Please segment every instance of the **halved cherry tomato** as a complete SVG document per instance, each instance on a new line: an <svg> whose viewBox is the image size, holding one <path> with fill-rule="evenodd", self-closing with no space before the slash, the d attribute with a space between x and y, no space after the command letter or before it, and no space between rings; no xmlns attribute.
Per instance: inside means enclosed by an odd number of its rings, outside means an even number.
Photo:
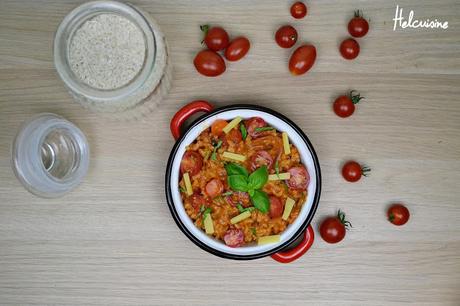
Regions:
<svg viewBox="0 0 460 306"><path fill-rule="evenodd" d="M355 58L359 55L360 49L359 43L355 40L351 38L350 38L343 41L340 46L340 52L342 56L346 59L350 60Z"/></svg>
<svg viewBox="0 0 460 306"><path fill-rule="evenodd" d="M290 11L292 16L297 19L300 19L306 16L307 12L307 8L305 4L303 2L297 1L299 2L295 2L291 7Z"/></svg>
<svg viewBox="0 0 460 306"><path fill-rule="evenodd" d="M350 20L348 24L348 30L351 36L359 38L362 37L366 35L369 29L369 24L367 20L362 17L362 11L360 17L360 11L358 10L356 11L355 12L355 17Z"/></svg>
<svg viewBox="0 0 460 306"><path fill-rule="evenodd" d="M236 144L242 141L242 135L240 131L237 129L235 128L231 130L230 131L226 136L226 140L229 142L233 142L235 144Z"/></svg>
<svg viewBox="0 0 460 306"><path fill-rule="evenodd" d="M251 172L262 166L267 166L267 169L271 169L273 163L273 159L271 155L266 151L264 150L260 150L251 156L250 161Z"/></svg>
<svg viewBox="0 0 460 306"><path fill-rule="evenodd" d="M226 66L224 60L219 54L214 51L210 50L201 50L196 56L194 60L194 64L198 72L206 76L213 77L217 76L221 74L226 71Z"/></svg>
<svg viewBox="0 0 460 306"><path fill-rule="evenodd" d="M403 205L398 203L399 204L394 204L389 208L387 213L388 217L388 220L395 225L400 226L405 224L409 220L410 214L408 209Z"/></svg>
<svg viewBox="0 0 460 306"><path fill-rule="evenodd" d="M182 174L187 172L192 176L198 174L201 169L203 164L203 160L202 156L198 153L194 151L186 151L183 157L180 165L180 169Z"/></svg>
<svg viewBox="0 0 460 306"><path fill-rule="evenodd" d="M291 56L289 62L289 69L292 75L301 75L307 72L313 65L316 59L316 48L312 45L303 45L296 49Z"/></svg>
<svg viewBox="0 0 460 306"><path fill-rule="evenodd" d="M242 230L235 228L231 229L229 229L224 236L224 241L227 246L232 247L238 247L242 245L244 241L244 234Z"/></svg>
<svg viewBox="0 0 460 306"><path fill-rule="evenodd" d="M262 134L261 133L261 132L256 131L257 128L265 127L267 125L264 119L263 119L259 117L253 117L249 119L245 122L245 124L246 128L249 135L253 138L255 138Z"/></svg>
<svg viewBox="0 0 460 306"><path fill-rule="evenodd" d="M191 204L195 210L196 211L198 212L203 204L205 206L208 207L210 204L210 202L203 196L199 194L195 193L191 196Z"/></svg>
<svg viewBox="0 0 460 306"><path fill-rule="evenodd" d="M289 25L285 25L285 26L280 27L277 31L275 35L275 39L278 45L283 48L289 48L293 46L297 42L298 34L295 28Z"/></svg>
<svg viewBox="0 0 460 306"><path fill-rule="evenodd" d="M300 167L294 167L288 170L291 176L289 180L288 179L287 184L290 188L298 190L305 190L307 187L310 181L310 177L308 172L306 168L302 166L298 166Z"/></svg>
<svg viewBox="0 0 460 306"><path fill-rule="evenodd" d="M250 48L250 43L248 39L244 37L238 37L231 41L227 48L225 52L225 58L230 61L237 61L246 55Z"/></svg>
<svg viewBox="0 0 460 306"><path fill-rule="evenodd" d="M217 120L212 123L211 128L211 134L217 137L218 137L224 133L223 130L223 129L228 123L227 121L220 119Z"/></svg>
<svg viewBox="0 0 460 306"><path fill-rule="evenodd" d="M229 42L229 36L227 32L221 27L213 27L209 29L208 30L206 26L202 26L202 31L204 28L205 34L205 36L204 41L207 47L211 50L215 51L219 51L224 49L228 46Z"/></svg>
<svg viewBox="0 0 460 306"><path fill-rule="evenodd" d="M362 175L367 176L367 174L371 169L367 167L363 166L363 167L358 163L354 161L349 161L344 164L344 165L342 169L342 174L345 179L346 180L350 182L354 182L358 181L361 177Z"/></svg>
<svg viewBox="0 0 460 306"><path fill-rule="evenodd" d="M224 187L222 182L218 179L214 178L207 183L205 187L206 194L212 198L214 198L222 194Z"/></svg>
<svg viewBox="0 0 460 306"><path fill-rule="evenodd" d="M274 196L270 196L269 198L270 202L270 216L271 218L275 218L279 217L283 214L284 206L280 199L278 197Z"/></svg>

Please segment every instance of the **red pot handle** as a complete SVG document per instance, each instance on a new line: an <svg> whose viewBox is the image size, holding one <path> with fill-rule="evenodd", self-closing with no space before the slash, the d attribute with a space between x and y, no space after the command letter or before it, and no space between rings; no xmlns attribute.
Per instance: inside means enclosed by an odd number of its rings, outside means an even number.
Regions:
<svg viewBox="0 0 460 306"><path fill-rule="evenodd" d="M313 229L311 225L309 225L303 234L304 236L302 241L294 248L285 252L281 251L271 255L273 259L281 263L289 263L297 259L306 253L312 245L314 241L314 233Z"/></svg>
<svg viewBox="0 0 460 306"><path fill-rule="evenodd" d="M171 121L170 126L171 132L173 136L176 140L180 138L181 134L180 129L182 125L189 117L198 112L209 112L214 108L209 102L202 100L198 100L189 103L180 109L174 116Z"/></svg>

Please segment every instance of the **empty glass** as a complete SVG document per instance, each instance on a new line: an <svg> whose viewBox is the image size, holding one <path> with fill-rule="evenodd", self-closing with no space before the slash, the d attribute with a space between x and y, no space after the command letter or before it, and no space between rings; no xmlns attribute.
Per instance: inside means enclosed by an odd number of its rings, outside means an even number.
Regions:
<svg viewBox="0 0 460 306"><path fill-rule="evenodd" d="M12 149L13 169L17 177L27 190L36 195L47 198L59 197L76 187L82 180L87 172L89 164L89 147L85 136L78 127L58 115L47 113L43 113L34 116L23 124L15 138Z"/></svg>

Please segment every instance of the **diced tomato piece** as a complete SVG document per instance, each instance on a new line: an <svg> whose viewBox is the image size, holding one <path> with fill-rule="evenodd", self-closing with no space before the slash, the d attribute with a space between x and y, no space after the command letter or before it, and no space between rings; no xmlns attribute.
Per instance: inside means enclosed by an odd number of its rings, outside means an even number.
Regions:
<svg viewBox="0 0 460 306"><path fill-rule="evenodd" d="M211 126L211 132L214 136L218 137L224 133L223 130L223 129L228 123L227 121L220 119L219 119L215 121L214 122Z"/></svg>
<svg viewBox="0 0 460 306"><path fill-rule="evenodd" d="M199 194L196 193L191 196L191 203L194 209L198 212L203 204L206 207L210 205L210 202L203 196Z"/></svg>
<svg viewBox="0 0 460 306"><path fill-rule="evenodd" d="M275 196L271 196L269 197L270 203L270 217L272 218L276 218L281 216L283 212L284 208L284 205L280 199L281 198L279 198Z"/></svg>
<svg viewBox="0 0 460 306"><path fill-rule="evenodd" d="M224 241L227 246L232 247L238 247L242 245L243 245L244 239L244 234L242 230L234 228L235 229L229 229L224 236Z"/></svg>
<svg viewBox="0 0 460 306"><path fill-rule="evenodd" d="M191 176L195 175L199 173L203 165L203 160L202 156L198 153L194 151L186 151L183 157L180 165L180 169L182 174L188 172Z"/></svg>
<svg viewBox="0 0 460 306"><path fill-rule="evenodd" d="M260 167L265 165L270 170L273 164L273 159L271 155L266 151L264 150L260 150L251 156L250 161L250 166L252 171L253 171Z"/></svg>
<svg viewBox="0 0 460 306"><path fill-rule="evenodd" d="M305 167L301 166L299 167L294 167L288 170L291 176L291 177L287 182L288 186L293 189L302 190L306 189L310 181L310 177L308 172Z"/></svg>
<svg viewBox="0 0 460 306"><path fill-rule="evenodd" d="M253 138L255 138L263 134L263 132L259 132L255 130L258 128L264 127L267 125L264 119L263 119L259 117L254 117L249 119L245 122L245 124L246 128L249 135Z"/></svg>
<svg viewBox="0 0 460 306"><path fill-rule="evenodd" d="M223 183L218 179L214 178L215 179L210 180L205 187L206 194L210 196L212 198L214 198L223 193L224 187Z"/></svg>
<svg viewBox="0 0 460 306"><path fill-rule="evenodd" d="M242 141L242 137L241 133L238 129L234 128L226 135L226 139L228 142L232 142L236 144Z"/></svg>

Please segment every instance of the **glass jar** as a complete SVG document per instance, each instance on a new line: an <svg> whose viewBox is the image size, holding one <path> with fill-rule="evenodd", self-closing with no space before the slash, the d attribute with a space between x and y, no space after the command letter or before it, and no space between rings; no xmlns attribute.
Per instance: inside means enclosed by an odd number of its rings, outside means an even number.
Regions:
<svg viewBox="0 0 460 306"><path fill-rule="evenodd" d="M112 1L95 1L82 4L69 13L63 20L57 30L54 41L54 63L58 73L68 90L75 100L90 110L115 117L128 119L134 117L142 117L155 109L166 95L171 85L172 71L167 49L167 44L164 36L154 19L148 14L133 5ZM143 35L145 46L145 54L143 66L137 75L124 86L108 90L104 90L92 87L81 81L72 71L69 61L69 50L74 33L86 22L100 14L114 14L126 18L139 28Z"/></svg>
<svg viewBox="0 0 460 306"><path fill-rule="evenodd" d="M78 127L58 115L47 113L43 113L34 116L23 124L15 138L12 148L12 165L16 176L28 191L36 195L47 198L59 197L76 187L82 181L88 170L89 164L89 146L85 136Z"/></svg>

